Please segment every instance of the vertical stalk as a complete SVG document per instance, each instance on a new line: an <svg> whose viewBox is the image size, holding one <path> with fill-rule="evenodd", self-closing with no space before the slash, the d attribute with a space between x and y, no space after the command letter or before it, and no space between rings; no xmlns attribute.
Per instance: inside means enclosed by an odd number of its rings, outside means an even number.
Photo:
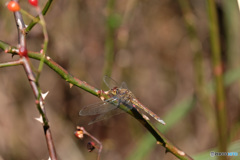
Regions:
<svg viewBox="0 0 240 160"><path fill-rule="evenodd" d="M222 152L226 152L227 150L227 117L226 112L225 97L223 81L223 71L221 59L220 39L219 32L217 14L216 9L216 5L214 1L215 0L207 0L207 7L209 19L210 37L211 45L212 55L213 73L215 77L216 93L216 108L217 124L218 130L219 136L218 134L219 147L219 151ZM219 159L224 159L226 158L220 156Z"/></svg>
<svg viewBox="0 0 240 160"><path fill-rule="evenodd" d="M113 15L114 8L115 2L115 0L108 0L107 5L107 9L106 7L107 12L106 23L106 33L105 50L105 59L104 63L103 76L106 75L111 76L112 70L114 59L114 33L115 29L112 25L111 22ZM103 84L102 85L103 87Z"/></svg>
<svg viewBox="0 0 240 160"><path fill-rule="evenodd" d="M197 33L197 29L196 18L193 13L190 5L189 0L178 0L179 5L181 10L182 10L183 17L190 41L191 50L193 54L193 60L195 83L196 92L198 100L208 119L210 123L210 125L215 125L213 121L212 114L214 113L213 111L213 107L211 104L210 97L209 99L209 94L206 90L206 83L204 75L204 60L203 53L202 44Z"/></svg>
<svg viewBox="0 0 240 160"><path fill-rule="evenodd" d="M57 160L57 158L53 140L52 137L49 124L45 110L44 104L44 100L42 96L41 95L41 90L39 85L35 78L35 76L30 66L30 62L27 55L27 57L22 56L20 59L20 60L23 64L24 69L26 73L31 87L36 100L36 105L39 112L41 116L42 120L43 127L49 153L50 159L53 160ZM26 34L25 29L26 29L24 21L22 17L22 14L18 11L16 12L14 12L15 20L17 26L18 32L18 36L19 46L24 48L27 50L26 38ZM44 64L43 58L41 58L42 63ZM16 2L18 2L18 0L13 0Z"/></svg>
<svg viewBox="0 0 240 160"><path fill-rule="evenodd" d="M34 18L29 24L25 30L26 34L27 33L39 22L40 19L38 15L35 20ZM49 9L51 5L53 0L48 0L45 5L42 11L42 15L45 15Z"/></svg>
<svg viewBox="0 0 240 160"><path fill-rule="evenodd" d="M223 0L222 3L223 3L224 19L224 26L226 34L226 38L225 40L226 44L226 48L227 64L228 70L234 70L240 67L239 61L240 57L240 48L239 44L240 38L239 30L240 24L240 20L239 22L240 17L238 3L240 0L239 1L235 1ZM231 132L230 130L231 135L228 137L230 142L232 138L233 138L235 133L236 133L235 130L238 130L240 124L235 123L231 127ZM232 91L236 91L240 90L240 81L238 80L235 84L231 85L230 89L230 93ZM240 101L240 94L235 92L237 96L238 100L239 103Z"/></svg>

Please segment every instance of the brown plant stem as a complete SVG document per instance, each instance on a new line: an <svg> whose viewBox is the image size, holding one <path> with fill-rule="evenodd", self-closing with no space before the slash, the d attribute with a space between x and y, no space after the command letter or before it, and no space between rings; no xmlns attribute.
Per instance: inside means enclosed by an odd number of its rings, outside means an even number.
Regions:
<svg viewBox="0 0 240 160"><path fill-rule="evenodd" d="M44 106L44 101L41 95L41 90L39 85L36 81L35 77L30 66L28 57L21 56L23 57L20 58L23 64L24 69L27 75L29 82L34 94L36 101L37 109L38 109L42 119L42 122L46 140L48 148L50 158L53 160L57 160L56 153L49 125ZM15 20L17 26L18 32L19 47L22 47L27 49L26 42L26 35L25 28L26 30L25 24L23 20L22 16L20 12L14 12ZM14 0L17 2L18 2L18 0Z"/></svg>
<svg viewBox="0 0 240 160"><path fill-rule="evenodd" d="M193 55L193 62L195 78L195 88L197 97L200 105L203 109L205 111L205 115L207 116L210 126L215 127L215 119L212 118L214 113L214 107L211 102L210 96L207 90L206 89L206 83L204 73L204 55L202 45L202 43L199 38L197 31L197 19L195 15L193 13L189 0L178 0L179 5L183 15L183 19L185 23L185 26L188 32L188 34L190 41L189 41Z"/></svg>
<svg viewBox="0 0 240 160"><path fill-rule="evenodd" d="M179 149L171 143L168 139L164 137L162 133L158 131L159 130L150 123L150 122L143 118L141 114L133 107L129 106L133 110L126 109L126 106L120 104L120 108L124 110L129 114L139 121L155 138L157 142L157 144L159 144L166 148L166 152L170 152L180 159L192 159L191 157L184 152ZM55 62L48 56L47 56L45 57L44 58L44 63L47 65L57 73L66 81L90 93L98 97L103 97L106 99L110 98L101 90L98 90L98 89L90 85L85 82L80 80L72 75L67 71ZM41 54L32 52L28 53L29 58L32 58L37 60L41 60L42 56ZM4 46L6 48L1 48L7 51L7 49L11 49L7 52L15 55L14 51L13 53L11 52L13 47L10 46L5 43L1 41L0 41L0 45L0 46ZM1 44L2 43L4 43L5 44Z"/></svg>
<svg viewBox="0 0 240 160"><path fill-rule="evenodd" d="M211 43L212 55L213 73L215 77L216 93L216 107L217 123L218 133L219 151L222 152L226 152L227 150L227 139L228 135L227 134L227 120L226 109L225 98L223 80L223 68L221 60L220 38L219 33L218 22L216 9L216 5L214 0L207 0L207 7L209 19L210 37ZM221 159L225 159L225 157L218 157Z"/></svg>
<svg viewBox="0 0 240 160"><path fill-rule="evenodd" d="M78 138L83 139L83 136L84 134L88 136L96 142L99 146L98 151L98 155L97 160L100 160L100 155L103 147L101 142L95 137L86 131L84 127L77 126L77 131L75 132L75 136L77 132L83 132L81 134L83 135L77 135Z"/></svg>
<svg viewBox="0 0 240 160"><path fill-rule="evenodd" d="M12 66L22 65L23 63L22 59L19 59L19 60L11 62L1 63L0 64L0 68Z"/></svg>

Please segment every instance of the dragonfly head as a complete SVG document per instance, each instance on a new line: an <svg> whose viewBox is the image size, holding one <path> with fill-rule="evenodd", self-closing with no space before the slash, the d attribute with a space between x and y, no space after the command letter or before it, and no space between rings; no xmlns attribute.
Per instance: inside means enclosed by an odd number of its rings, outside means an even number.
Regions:
<svg viewBox="0 0 240 160"><path fill-rule="evenodd" d="M115 87L111 89L111 93L114 95L117 95L119 91L118 87Z"/></svg>

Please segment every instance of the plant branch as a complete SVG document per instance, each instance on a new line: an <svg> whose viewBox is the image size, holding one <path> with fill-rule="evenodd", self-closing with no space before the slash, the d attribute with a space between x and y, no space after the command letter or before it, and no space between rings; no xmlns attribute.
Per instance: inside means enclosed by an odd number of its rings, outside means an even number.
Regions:
<svg viewBox="0 0 240 160"><path fill-rule="evenodd" d="M83 139L84 134L88 136L92 139L97 143L98 143L99 146L98 151L98 155L97 160L100 160L100 155L103 147L101 142L96 138L85 130L84 127L77 126L77 131L75 131L75 135L78 137L76 138ZM95 147L94 145L93 147ZM90 151L91 153L91 150Z"/></svg>
<svg viewBox="0 0 240 160"><path fill-rule="evenodd" d="M27 16L35 22L39 22L42 26L43 30L44 41L43 45L43 49L41 53L43 55L40 61L37 72L36 79L36 83L38 83L42 69L43 69L44 62L44 58L46 54L48 43L48 35L46 25L44 18L42 14L39 6L38 6L35 8L38 14L39 14L39 18L40 19L36 18L27 12L25 10L21 9L21 12Z"/></svg>
<svg viewBox="0 0 240 160"><path fill-rule="evenodd" d="M159 144L166 148L167 151L170 152L180 159L192 159L191 157L184 152L180 150L176 147L159 132L149 121L145 120L139 112L133 107L128 107L133 108L132 110L126 109L127 107L123 105L120 105L120 108L124 110L129 114L133 116L136 119L154 136L158 143ZM67 71L55 62L48 56L47 55L44 59L44 63L47 65L57 73L65 80L70 83L100 98L103 97L107 99L110 97L101 90L99 90L83 81L82 81L77 78L73 76ZM42 56L41 54L32 52L29 52L28 55L31 58L38 60L40 60ZM11 48L10 46L4 45L7 48ZM0 44L5 42L0 41Z"/></svg>
<svg viewBox="0 0 240 160"><path fill-rule="evenodd" d="M182 11L183 17L190 41L189 41L193 55L193 60L195 79L195 88L197 97L200 104L205 112L205 114L207 117L211 126L215 126L215 122L213 119L214 107L211 103L210 97L209 94L206 89L206 83L204 75L204 61L202 44L199 38L197 31L197 24L196 17L193 13L189 0L178 0L179 6Z"/></svg>
<svg viewBox="0 0 240 160"><path fill-rule="evenodd" d="M216 5L214 1L212 0L207 0L207 8L208 12L209 20L210 37L211 43L212 55L213 73L215 77L216 89L216 106L217 124L219 136L218 135L219 147L219 151L222 152L226 152L227 150L227 136L228 138L227 131L227 118L226 111L225 98L223 80L223 68L221 60L220 38L219 34L218 21L217 16ZM225 157L221 157L219 158L225 159Z"/></svg>
<svg viewBox="0 0 240 160"><path fill-rule="evenodd" d="M26 34L27 33L38 23L40 19L38 15L36 18L37 19L32 20L28 26L25 30ZM42 11L42 15L45 15L49 9L53 0L48 0L44 7Z"/></svg>
<svg viewBox="0 0 240 160"><path fill-rule="evenodd" d="M143 115L139 113L135 107L128 106L128 108L132 107L131 112L132 113L127 112L130 114L142 124L155 138L157 140L157 144L159 144L166 148L166 152L170 152L180 159L185 160L192 160L192 158L184 152L179 149L170 142L158 129L142 116Z"/></svg>
<svg viewBox="0 0 240 160"><path fill-rule="evenodd" d="M0 64L0 68L12 66L22 65L23 63L22 59L19 59L19 60L11 62L1 63Z"/></svg>
<svg viewBox="0 0 240 160"><path fill-rule="evenodd" d="M39 7L37 5L36 9L39 14L40 20L40 24L42 25L43 29L44 41L42 53L42 56L39 64L38 71L36 78L37 83L39 79L40 78L40 74L43 68L44 62L44 58L46 55L47 48L49 39L48 40L48 35L45 21L43 16L41 12Z"/></svg>
<svg viewBox="0 0 240 160"><path fill-rule="evenodd" d="M104 60L105 58L104 62L103 75L111 76L112 72L113 65L114 61L114 45L115 47L114 40L115 27L113 24L115 20L113 19L115 18L114 16L115 0L108 0L107 2L107 6L106 11L107 9L106 23L105 21L106 32L105 49ZM104 83L102 83L102 88L104 88Z"/></svg>
<svg viewBox="0 0 240 160"><path fill-rule="evenodd" d="M42 96L41 95L41 90L39 85L38 82L36 82L35 76L32 71L30 66L28 56L26 55L20 58L23 63L23 66L28 78L30 84L34 94L36 101L37 109L38 109L42 119L43 127L48 148L49 154L52 160L57 160L56 153L50 129L47 118L46 113L44 106L44 100ZM26 37L26 35L25 28L26 30L25 24L22 17L21 13L17 11L18 12L14 12L15 19L18 31L19 48L25 48L27 53ZM7 51L5 50L14 47L9 47L3 50ZM17 2L18 2L18 0L14 0Z"/></svg>

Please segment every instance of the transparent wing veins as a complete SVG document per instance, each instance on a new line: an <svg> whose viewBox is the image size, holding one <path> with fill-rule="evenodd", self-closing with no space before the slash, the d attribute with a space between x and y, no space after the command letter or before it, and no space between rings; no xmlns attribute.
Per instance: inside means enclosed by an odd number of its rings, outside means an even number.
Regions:
<svg viewBox="0 0 240 160"><path fill-rule="evenodd" d="M103 79L104 82L109 89L111 89L115 87L119 87L119 84L114 80L110 77L105 75Z"/></svg>
<svg viewBox="0 0 240 160"><path fill-rule="evenodd" d="M99 122L99 121L107 119L111 117L119 114L124 113L124 111L120 109L114 109L116 110L112 110L106 113L102 114L98 116L90 122L87 124L90 125L94 123Z"/></svg>
<svg viewBox="0 0 240 160"><path fill-rule="evenodd" d="M113 98L109 99L108 101L102 102L97 103L89 105L90 106L87 106L80 110L79 115L84 116L91 115L102 114L112 110L116 108L117 108L117 106L113 104L111 104L111 102L114 103L115 99Z"/></svg>

